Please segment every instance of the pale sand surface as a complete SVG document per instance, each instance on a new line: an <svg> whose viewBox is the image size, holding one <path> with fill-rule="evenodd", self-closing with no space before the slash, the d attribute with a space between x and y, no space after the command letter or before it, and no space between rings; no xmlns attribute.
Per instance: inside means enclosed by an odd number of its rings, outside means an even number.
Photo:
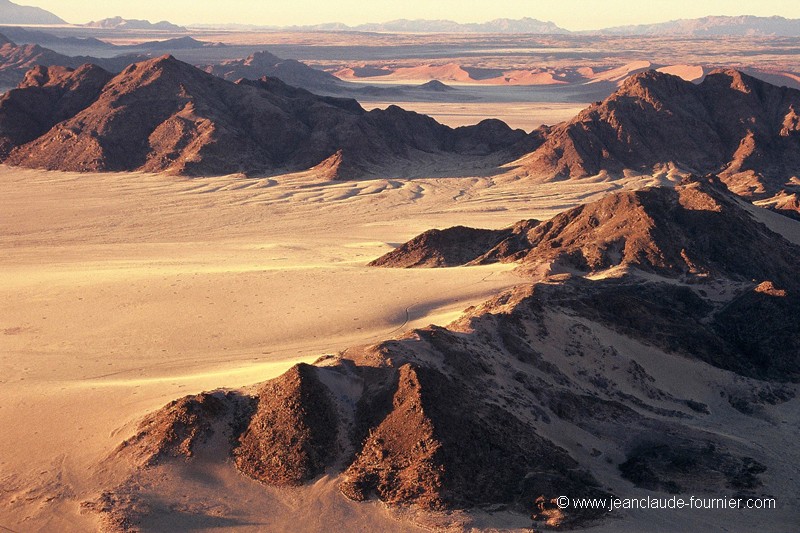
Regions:
<svg viewBox="0 0 800 533"><path fill-rule="evenodd" d="M475 124L483 120L491 118L499 118L513 128L519 128L529 132L544 124L552 125L571 119L589 105L578 103L524 102L502 103L453 103L362 101L362 105L366 110L379 109L384 109L391 105L397 105L407 110L431 116L439 122L452 127L456 127Z"/></svg>
<svg viewBox="0 0 800 533"><path fill-rule="evenodd" d="M140 417L179 396L219 387L239 387L275 377L296 361L309 361L347 347L390 337L414 326L450 323L463 309L519 282L506 265L452 269L395 270L367 268L366 263L427 228L459 224L500 228L523 218L547 218L566 208L620 188L620 181L527 185L512 181L497 186L490 178L468 178L319 183L303 175L258 180L237 176L201 179L139 174L68 174L0 167L4 193L0 221L0 457L0 529L78 531L91 529L93 517L79 514L79 503L97 494L92 469L109 451L131 433Z"/></svg>

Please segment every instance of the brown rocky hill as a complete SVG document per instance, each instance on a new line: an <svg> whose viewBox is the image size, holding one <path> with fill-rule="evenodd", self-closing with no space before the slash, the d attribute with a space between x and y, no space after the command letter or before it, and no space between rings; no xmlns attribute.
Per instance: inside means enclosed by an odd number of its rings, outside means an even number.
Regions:
<svg viewBox="0 0 800 533"><path fill-rule="evenodd" d="M358 501L377 498L392 506L425 510L506 510L531 516L535 526L563 528L584 525L610 516L605 510L558 509L556 496L595 497L641 490L653 496L675 494L774 494L793 474L798 450L777 443L792 442L794 428L786 421L800 381L800 285L791 272L800 259L800 248L760 225L747 207L714 179L689 180L676 190L652 190L637 194L622 193L527 228L528 250L521 232L515 233L516 261L561 261L549 248L535 252L545 241L583 252L604 249L603 235L625 236L626 242L608 263L596 262L596 269L625 264L631 268L615 277L589 276L587 263L570 275L537 277L474 308L448 327L429 326L371 346L352 348L293 370L249 392L219 392L187 397L146 418L135 437L124 443L110 460L133 459L138 466L127 481L110 489L93 505L109 524L136 525L158 504L159 483L188 469L201 476L210 454L226 450L217 460L232 462L240 472L270 486L302 486L324 474L337 477L343 496ZM445 258L459 236L472 241L477 234L458 228L445 241ZM678 246L702 271L672 264ZM734 254L715 248L739 230ZM583 241L572 231L585 223L598 231ZM687 228L676 234L674 216ZM767 433L777 446L763 447Z"/></svg>
<svg viewBox="0 0 800 533"><path fill-rule="evenodd" d="M393 173L398 165L412 167L419 161L437 160L443 165L491 166L514 157L510 149L527 136L520 130L513 130L500 121L488 120L474 126L451 129L430 118L395 107L367 112L353 100L320 97L272 79L231 83L168 56L132 65L107 81L93 100L32 140L22 143L7 132L25 129L34 116L24 114L30 101L41 98L42 88L30 82L0 98L0 137L10 149L5 160L7 164L58 170L85 171L163 171L191 175L210 175L240 172L268 173L304 170L323 163L332 177L355 177L372 173ZM74 91L83 91L82 73L87 68L77 70L63 83ZM54 69L64 78L63 69Z"/></svg>
<svg viewBox="0 0 800 533"><path fill-rule="evenodd" d="M647 173L671 167L697 173L718 173L735 192L749 196L763 197L793 186L789 181L800 169L800 135L799 131L800 91L772 85L734 70L719 70L711 73L698 85L668 74L649 71L632 76L610 97L584 110L572 120L554 128L543 145L519 161L522 172L545 179L579 178L605 172L617 176L627 170Z"/></svg>
<svg viewBox="0 0 800 533"><path fill-rule="evenodd" d="M425 232L394 250L371 262L370 266L403 268L424 267L451 267L471 264L479 260L490 250L502 247L506 252L527 245L527 232L539 223L537 220L526 220L518 223L511 227L499 230L478 229L458 226L441 230L433 229Z"/></svg>
<svg viewBox="0 0 800 533"><path fill-rule="evenodd" d="M13 87L19 84L29 70L39 65L58 65L68 67L78 67L83 63L74 58L60 54L35 44L18 45L0 34L0 87Z"/></svg>
<svg viewBox="0 0 800 533"><path fill-rule="evenodd" d="M47 132L57 124L74 116L86 108L96 99L107 82L111 79L112 75L99 67L87 65L74 70L64 67L36 67L29 71L17 90L10 91L1 97L2 119L0 123L0 156L6 158L15 147L24 145L36 139Z"/></svg>

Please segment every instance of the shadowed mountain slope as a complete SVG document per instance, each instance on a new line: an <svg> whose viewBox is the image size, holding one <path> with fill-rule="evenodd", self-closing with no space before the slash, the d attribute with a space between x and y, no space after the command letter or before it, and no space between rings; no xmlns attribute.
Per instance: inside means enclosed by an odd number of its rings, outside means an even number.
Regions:
<svg viewBox="0 0 800 533"><path fill-rule="evenodd" d="M778 16L765 17L742 15L744 16L711 16L693 19L682 19L652 24L622 26L603 29L593 33L612 35L642 35L706 37L711 36L745 36L749 37L760 36L800 36L800 19L789 19Z"/></svg>
<svg viewBox="0 0 800 533"><path fill-rule="evenodd" d="M427 231L389 253L371 262L370 266L409 268L414 267L451 267L471 264L481 260L491 250L503 250L504 255L512 253L527 245L527 232L539 223L534 219L520 222L509 228L498 230L475 229L462 226L458 226L441 230L435 229Z"/></svg>

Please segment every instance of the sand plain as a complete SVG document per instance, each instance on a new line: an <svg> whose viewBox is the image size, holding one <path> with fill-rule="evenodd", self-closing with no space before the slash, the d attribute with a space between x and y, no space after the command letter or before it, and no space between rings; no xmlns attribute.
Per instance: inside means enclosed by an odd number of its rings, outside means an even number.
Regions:
<svg viewBox="0 0 800 533"><path fill-rule="evenodd" d="M274 377L297 361L309 361L351 346L389 338L415 326L450 323L465 308L520 282L507 265L451 269L395 270L367 268L366 263L427 228L460 224L497 229L524 218L542 218L624 186L621 182L531 184L481 177L319 183L309 174L258 179L240 176L194 179L148 174L72 174L0 167L4 196L0 219L0 492L0 529L80 531L92 528L92 517L81 513L80 502L97 495L97 463L134 430L140 417L177 397L219 387L241 387ZM635 187L645 182L631 178L625 185Z"/></svg>

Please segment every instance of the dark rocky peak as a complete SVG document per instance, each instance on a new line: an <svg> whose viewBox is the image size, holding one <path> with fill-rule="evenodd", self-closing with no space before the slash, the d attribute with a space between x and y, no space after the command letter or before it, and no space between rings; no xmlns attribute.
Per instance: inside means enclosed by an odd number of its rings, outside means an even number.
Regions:
<svg viewBox="0 0 800 533"><path fill-rule="evenodd" d="M272 66L284 60L267 51L260 51L252 54L246 58L243 62L244 65L253 67L260 66Z"/></svg>
<svg viewBox="0 0 800 533"><path fill-rule="evenodd" d="M446 92L455 91L456 89L438 80L432 80L422 84L417 87L418 90L437 92Z"/></svg>

